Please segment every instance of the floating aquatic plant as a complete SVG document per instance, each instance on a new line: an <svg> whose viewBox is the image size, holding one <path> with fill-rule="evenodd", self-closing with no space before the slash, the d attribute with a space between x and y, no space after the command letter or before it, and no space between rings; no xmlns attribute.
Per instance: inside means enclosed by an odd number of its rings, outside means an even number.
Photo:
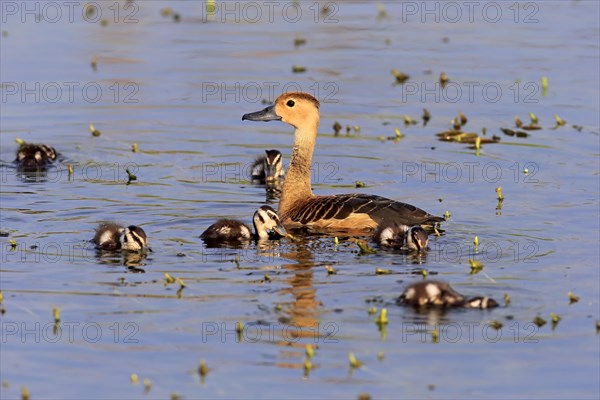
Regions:
<svg viewBox="0 0 600 400"><path fill-rule="evenodd" d="M554 114L554 118L556 122L556 128L566 125L567 122L561 118L556 114Z"/></svg>
<svg viewBox="0 0 600 400"><path fill-rule="evenodd" d="M447 209L444 214L444 218L446 221L450 219L451 215L449 211Z"/></svg>
<svg viewBox="0 0 600 400"><path fill-rule="evenodd" d="M387 309L386 308L382 308L379 315L378 316L376 322L377 325L380 326L387 324L388 324L387 311Z"/></svg>
<svg viewBox="0 0 600 400"><path fill-rule="evenodd" d="M449 79L446 73L444 72L443 71L440 75L439 80L442 87L443 89L449 81Z"/></svg>
<svg viewBox="0 0 600 400"><path fill-rule="evenodd" d="M53 307L53 316L55 324L60 322L60 311L57 307Z"/></svg>
<svg viewBox="0 0 600 400"><path fill-rule="evenodd" d="M350 363L350 367L353 369L359 368L364 365L364 364L355 357L354 353L350 352L348 355L349 363Z"/></svg>
<svg viewBox="0 0 600 400"><path fill-rule="evenodd" d="M430 112L425 108L423 110L422 121L423 119L423 126L425 127L431 118Z"/></svg>
<svg viewBox="0 0 600 400"><path fill-rule="evenodd" d="M375 250L371 248L365 240L353 238L351 238L347 240L354 243L359 247L360 252L359 253L360 255L371 254L375 254L376 252Z"/></svg>
<svg viewBox="0 0 600 400"><path fill-rule="evenodd" d="M568 292L569 302L569 304L572 304L578 302L580 299L580 297L571 292Z"/></svg>
<svg viewBox="0 0 600 400"><path fill-rule="evenodd" d="M502 328L503 326L503 325L500 321L494 320L489 323L489 324L493 329L498 330Z"/></svg>
<svg viewBox="0 0 600 400"><path fill-rule="evenodd" d="M510 294L505 293L503 297L504 298L505 306L507 306L511 303L511 299L509 295Z"/></svg>
<svg viewBox="0 0 600 400"><path fill-rule="evenodd" d="M424 280L428 275L428 271L426 269L422 269L421 272L421 274Z"/></svg>
<svg viewBox="0 0 600 400"><path fill-rule="evenodd" d="M375 273L377 275L382 275L391 274L393 270L381 268L376 268Z"/></svg>
<svg viewBox="0 0 600 400"><path fill-rule="evenodd" d="M378 361L384 361L382 360L386 357L385 356L384 352L380 351L377 353L377 357Z"/></svg>
<svg viewBox="0 0 600 400"><path fill-rule="evenodd" d="M536 316L533 320L532 322L537 326L540 327L544 326L547 322L545 319L540 316Z"/></svg>
<svg viewBox="0 0 600 400"><path fill-rule="evenodd" d="M484 264L478 261L473 259L470 259L468 260L471 268L470 274L476 274L480 272L483 269L484 265Z"/></svg>
<svg viewBox="0 0 600 400"><path fill-rule="evenodd" d="M338 137L340 130L341 132L342 126L338 121L334 121L336 122L333 124L334 135Z"/></svg>
<svg viewBox="0 0 600 400"><path fill-rule="evenodd" d="M459 112L458 120L459 120L461 126L464 126L468 121L468 119L465 114L461 111L462 112Z"/></svg>
<svg viewBox="0 0 600 400"><path fill-rule="evenodd" d="M294 65L292 68L292 72L295 73L302 73L306 72L307 68L302 66Z"/></svg>
<svg viewBox="0 0 600 400"><path fill-rule="evenodd" d="M134 142L132 145L132 149L131 147L132 152L137 153L138 151L138 147L137 143Z"/></svg>
<svg viewBox="0 0 600 400"><path fill-rule="evenodd" d="M101 135L101 132L95 128L93 124L91 122L89 125L89 129L92 135L92 136L97 137Z"/></svg>
<svg viewBox="0 0 600 400"><path fill-rule="evenodd" d="M530 112L529 111L529 116L531 121L531 125L536 125L540 122L539 121L537 117L534 113Z"/></svg>
<svg viewBox="0 0 600 400"><path fill-rule="evenodd" d="M272 282L272 280L269 274L265 274L264 278L264 282L270 282L268 283Z"/></svg>
<svg viewBox="0 0 600 400"><path fill-rule="evenodd" d="M210 370L207 365L205 360L204 358L200 360L200 361L198 369L199 374L201 377L205 377L209 372Z"/></svg>
<svg viewBox="0 0 600 400"><path fill-rule="evenodd" d="M500 203L501 202L504 200L503 192L502 194L502 189L501 187L497 187L495 190L497 194L497 199Z"/></svg>
<svg viewBox="0 0 600 400"><path fill-rule="evenodd" d="M479 241L478 236L475 236L473 241L474 245L474 247L476 247L477 248L479 244Z"/></svg>
<svg viewBox="0 0 600 400"><path fill-rule="evenodd" d="M132 373L130 377L130 380L132 384L137 384L138 382L138 375L134 373Z"/></svg>
<svg viewBox="0 0 600 400"><path fill-rule="evenodd" d="M294 46L297 47L298 47L302 45L306 44L306 39L298 36L296 36L294 40Z"/></svg>
<svg viewBox="0 0 600 400"><path fill-rule="evenodd" d="M399 71L395 69L391 69L391 74L395 77L396 81L396 83L401 84L405 83L410 77L409 75Z"/></svg>
<svg viewBox="0 0 600 400"><path fill-rule="evenodd" d="M548 87L548 79L546 76L542 76L541 79L542 92L542 96L546 96L547 95Z"/></svg>
<svg viewBox="0 0 600 400"><path fill-rule="evenodd" d="M328 265L325 266L328 276L329 275L337 274L337 270L335 270L332 266Z"/></svg>
<svg viewBox="0 0 600 400"><path fill-rule="evenodd" d="M24 400L29 400L30 398L30 396L28 388L26 386L22 386L21 389L21 399Z"/></svg>
<svg viewBox="0 0 600 400"><path fill-rule="evenodd" d="M307 344L305 347L305 350L306 358L310 360L311 359L313 358L314 354L314 349L312 345L311 344Z"/></svg>
<svg viewBox="0 0 600 400"><path fill-rule="evenodd" d="M431 337L432 343L439 343L439 331L437 329L433 329L431 333Z"/></svg>
<svg viewBox="0 0 600 400"><path fill-rule="evenodd" d="M125 170L126 174L127 172L128 178L127 185L128 185L133 181L137 180L137 176L131 173L127 167Z"/></svg>
<svg viewBox="0 0 600 400"><path fill-rule="evenodd" d="M377 313L377 308L375 306L371 306L373 307L370 307L367 311L369 315L372 315Z"/></svg>
<svg viewBox="0 0 600 400"><path fill-rule="evenodd" d="M554 313L550 313L551 321L551 329L554 330L557 326L561 319L562 318L558 315Z"/></svg>
<svg viewBox="0 0 600 400"><path fill-rule="evenodd" d="M404 115L403 119L404 121L405 126L417 124L417 121L413 120L409 115Z"/></svg>
<svg viewBox="0 0 600 400"><path fill-rule="evenodd" d="M177 280L174 278L169 274L165 272L164 274L165 280L165 286L166 286L175 282Z"/></svg>
<svg viewBox="0 0 600 400"><path fill-rule="evenodd" d="M306 380L309 376L310 372L312 369L313 368L311 360L308 358L307 357L304 361L303 366L303 376Z"/></svg>
<svg viewBox="0 0 600 400"><path fill-rule="evenodd" d="M13 250L17 248L17 243L14 239L10 238L9 241L9 242L11 246L11 250Z"/></svg>
<svg viewBox="0 0 600 400"><path fill-rule="evenodd" d="M366 186L362 181L355 181L355 187L358 188L362 188Z"/></svg>
<svg viewBox="0 0 600 400"><path fill-rule="evenodd" d="M22 145L26 144L26 142L20 138L16 137L18 138L15 138L15 142L20 145Z"/></svg>

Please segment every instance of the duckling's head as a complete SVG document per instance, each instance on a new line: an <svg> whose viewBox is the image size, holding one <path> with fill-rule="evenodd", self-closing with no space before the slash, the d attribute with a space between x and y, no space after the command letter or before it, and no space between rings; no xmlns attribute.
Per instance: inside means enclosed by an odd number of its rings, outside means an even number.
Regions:
<svg viewBox="0 0 600 400"><path fill-rule="evenodd" d="M148 247L147 237L145 232L142 228L137 226L131 225L124 229L123 234L123 240L122 249L130 251L139 251L147 249Z"/></svg>
<svg viewBox="0 0 600 400"><path fill-rule="evenodd" d="M491 308L498 307L499 305L497 301L488 297L484 297L478 296L479 297L474 297L470 299L465 302L465 307L470 308L486 309Z"/></svg>
<svg viewBox="0 0 600 400"><path fill-rule="evenodd" d="M266 150L266 156L264 159L264 167L265 179L267 182L274 181L278 179L283 176L283 169L282 156L280 151L276 150Z"/></svg>
<svg viewBox="0 0 600 400"><path fill-rule="evenodd" d="M428 243L428 235L426 231L420 226L413 226L408 229L406 236L406 241L405 246L412 250L419 251L423 251L427 249Z"/></svg>
<svg viewBox="0 0 600 400"><path fill-rule="evenodd" d="M273 239L286 236L287 232L281 223L274 209L269 206L262 206L254 213L253 220L254 226L256 233L260 239Z"/></svg>
<svg viewBox="0 0 600 400"><path fill-rule="evenodd" d="M261 121L271 121L276 120L285 122L297 128L312 121L318 123L319 119L319 102L316 98L309 94L301 92L291 92L280 95L277 99L274 104L260 111L243 115L242 120Z"/></svg>

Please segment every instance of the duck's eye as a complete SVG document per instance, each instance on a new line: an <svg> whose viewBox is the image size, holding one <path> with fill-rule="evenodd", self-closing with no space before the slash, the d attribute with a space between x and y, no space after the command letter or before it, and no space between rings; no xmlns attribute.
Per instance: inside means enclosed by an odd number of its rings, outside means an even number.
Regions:
<svg viewBox="0 0 600 400"><path fill-rule="evenodd" d="M286 104L289 107L293 107L295 104L296 103L292 100L288 100Z"/></svg>

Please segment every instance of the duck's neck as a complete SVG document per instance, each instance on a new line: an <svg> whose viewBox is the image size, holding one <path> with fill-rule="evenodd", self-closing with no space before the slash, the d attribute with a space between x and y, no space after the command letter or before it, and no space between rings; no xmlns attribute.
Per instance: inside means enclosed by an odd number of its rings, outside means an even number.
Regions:
<svg viewBox="0 0 600 400"><path fill-rule="evenodd" d="M304 201L312 196L311 183L311 164L315 143L319 121L318 117L301 127L297 127L295 131L294 144L293 151L289 167L284 182L278 213L281 216L285 217L288 211L298 202Z"/></svg>

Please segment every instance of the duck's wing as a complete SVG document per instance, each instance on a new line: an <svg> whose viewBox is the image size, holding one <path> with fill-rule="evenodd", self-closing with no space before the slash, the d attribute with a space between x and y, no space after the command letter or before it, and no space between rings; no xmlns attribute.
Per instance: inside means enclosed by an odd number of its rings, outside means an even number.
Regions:
<svg viewBox="0 0 600 400"><path fill-rule="evenodd" d="M445 219L428 213L423 210L412 205L373 195L357 194L345 194L347 195L323 196L316 196L292 208L283 218L294 224L306 226L318 226L332 228L374 229L383 221L406 225L431 225L436 222L440 222Z"/></svg>

